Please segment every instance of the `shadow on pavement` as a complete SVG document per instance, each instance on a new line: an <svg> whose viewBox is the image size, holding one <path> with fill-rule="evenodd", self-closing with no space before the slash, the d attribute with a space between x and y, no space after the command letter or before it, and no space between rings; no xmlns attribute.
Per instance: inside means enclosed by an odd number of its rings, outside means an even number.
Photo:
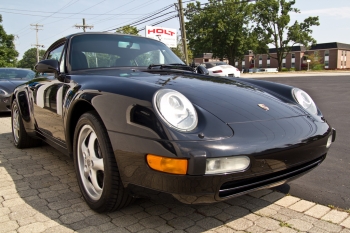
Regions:
<svg viewBox="0 0 350 233"><path fill-rule="evenodd" d="M2 118L11 117L11 113L9 111L8 113L6 112L7 113L0 112L0 118Z"/></svg>
<svg viewBox="0 0 350 233"><path fill-rule="evenodd" d="M112 213L99 214L91 210L83 200L77 182L74 170L73 161L68 157L49 146L19 150L12 145L11 133L2 133L0 137L0 218L5 212L9 218L5 230L14 230L26 232L33 230L37 232L41 231L56 232L64 232L72 230L80 232L103 232L107 231L114 232L168 232L178 230L192 232L200 232L219 229L228 233L234 230L247 230L253 233L257 219L267 219L261 215L270 214L276 214L280 207L268 201L248 195L243 196L215 204L207 205L187 205L169 200L154 200L138 199L130 206ZM275 225L268 226L276 229L280 228L278 221L273 220ZM265 195L272 190L262 190ZM283 198L281 194L274 199Z"/></svg>

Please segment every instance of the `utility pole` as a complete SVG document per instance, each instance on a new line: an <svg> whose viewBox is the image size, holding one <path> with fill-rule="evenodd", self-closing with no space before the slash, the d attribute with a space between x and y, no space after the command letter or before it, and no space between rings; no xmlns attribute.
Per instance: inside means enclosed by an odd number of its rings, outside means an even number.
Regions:
<svg viewBox="0 0 350 233"><path fill-rule="evenodd" d="M93 25L86 25L85 22L85 18L83 18L83 24L81 25L77 25L76 23L75 27L79 29L82 28L83 28L84 33L86 31L85 28L89 28L91 30L93 27Z"/></svg>
<svg viewBox="0 0 350 233"><path fill-rule="evenodd" d="M35 24L31 24L29 25L36 27L31 29L36 30L36 44L32 44L32 46L35 46L37 51L37 64L39 61L39 47L44 47L44 45L39 44L38 41L38 31L43 29L39 29L39 27L43 27L43 25Z"/></svg>
<svg viewBox="0 0 350 233"><path fill-rule="evenodd" d="M178 0L179 8L179 15L180 23L181 33L183 48L184 53L186 61L186 64L189 64L188 58L187 45L186 33L184 19L182 3L182 0Z"/></svg>

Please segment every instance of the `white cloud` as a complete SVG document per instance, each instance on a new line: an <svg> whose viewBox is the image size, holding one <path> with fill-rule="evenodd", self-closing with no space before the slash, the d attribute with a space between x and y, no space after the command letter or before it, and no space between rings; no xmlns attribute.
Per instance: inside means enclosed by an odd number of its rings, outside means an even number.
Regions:
<svg viewBox="0 0 350 233"><path fill-rule="evenodd" d="M318 9L313 10L301 11L301 14L305 15L320 16L329 16L339 18L349 18L350 20L350 13L349 15L350 9L350 7L339 7L337 8Z"/></svg>

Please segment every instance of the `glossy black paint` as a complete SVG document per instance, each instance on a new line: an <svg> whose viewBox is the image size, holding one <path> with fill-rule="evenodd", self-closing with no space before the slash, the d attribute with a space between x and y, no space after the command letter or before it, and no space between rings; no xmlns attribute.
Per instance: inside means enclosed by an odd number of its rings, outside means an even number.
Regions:
<svg viewBox="0 0 350 233"><path fill-rule="evenodd" d="M18 101L26 130L30 135L38 137L68 155L72 154L72 143L75 126L80 116L85 112L93 110L97 112L107 129L124 186L135 196L148 194L167 193L185 203L208 203L222 200L254 190L274 186L295 178L309 171L323 161L328 151L326 147L328 137L332 135L332 130L319 110L318 115L311 115L298 104L291 95L292 87L263 81L235 79L227 80L179 70L147 70L138 68L116 69L111 68L74 71L70 71L69 54L69 44L71 35L53 44L46 54L58 46L64 45L65 52L62 58L65 65L60 69L60 64L44 61L37 66L42 71L54 70L65 79L59 79L58 75L39 78L33 80L15 89L13 101ZM152 103L154 93L163 88L177 90L183 94L193 103L198 115L198 126L190 132L180 132L168 126L157 114ZM251 159L251 166L243 172L217 175L205 175L206 158L234 156L245 155ZM188 158L189 164L187 175L175 175L158 172L149 168L145 158L147 153L176 158ZM264 103L271 109L267 112L257 106Z"/></svg>
<svg viewBox="0 0 350 233"><path fill-rule="evenodd" d="M17 86L27 82L29 80L23 76L20 76L20 73L19 73L17 77L11 78L4 78L0 77L0 85L0 89L5 91L7 93L3 95L0 91L0 112L10 112L11 110L11 96L14 90ZM13 69L13 72L22 72L24 73L24 75L29 72L33 74L33 77L35 74L31 70L18 68L0 68L0 76L1 76L2 71L6 72L7 71L11 72Z"/></svg>

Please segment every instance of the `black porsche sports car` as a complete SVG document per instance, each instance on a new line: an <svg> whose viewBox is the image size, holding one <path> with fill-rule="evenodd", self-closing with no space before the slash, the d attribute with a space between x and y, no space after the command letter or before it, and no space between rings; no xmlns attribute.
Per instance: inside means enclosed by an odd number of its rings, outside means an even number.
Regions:
<svg viewBox="0 0 350 233"><path fill-rule="evenodd" d="M33 79L35 76L35 72L31 71L33 70L18 68L0 68L0 112L9 112L11 111L11 107L10 98L15 87L21 84L28 82L28 80Z"/></svg>
<svg viewBox="0 0 350 233"><path fill-rule="evenodd" d="M59 39L47 51L43 60L36 65L37 72L53 74L44 78L38 78L16 88L12 97L12 128L15 147L21 148L38 145L41 139L73 158L78 181L83 196L90 207L97 212L112 211L128 205L135 197L169 195L184 203L210 203L224 200L256 190L282 184L304 174L319 165L325 158L331 144L335 139L335 130L331 128L309 95L300 89L275 83L249 79L222 79L201 74L185 64L166 46L159 41L137 36L103 33L79 33Z"/></svg>

